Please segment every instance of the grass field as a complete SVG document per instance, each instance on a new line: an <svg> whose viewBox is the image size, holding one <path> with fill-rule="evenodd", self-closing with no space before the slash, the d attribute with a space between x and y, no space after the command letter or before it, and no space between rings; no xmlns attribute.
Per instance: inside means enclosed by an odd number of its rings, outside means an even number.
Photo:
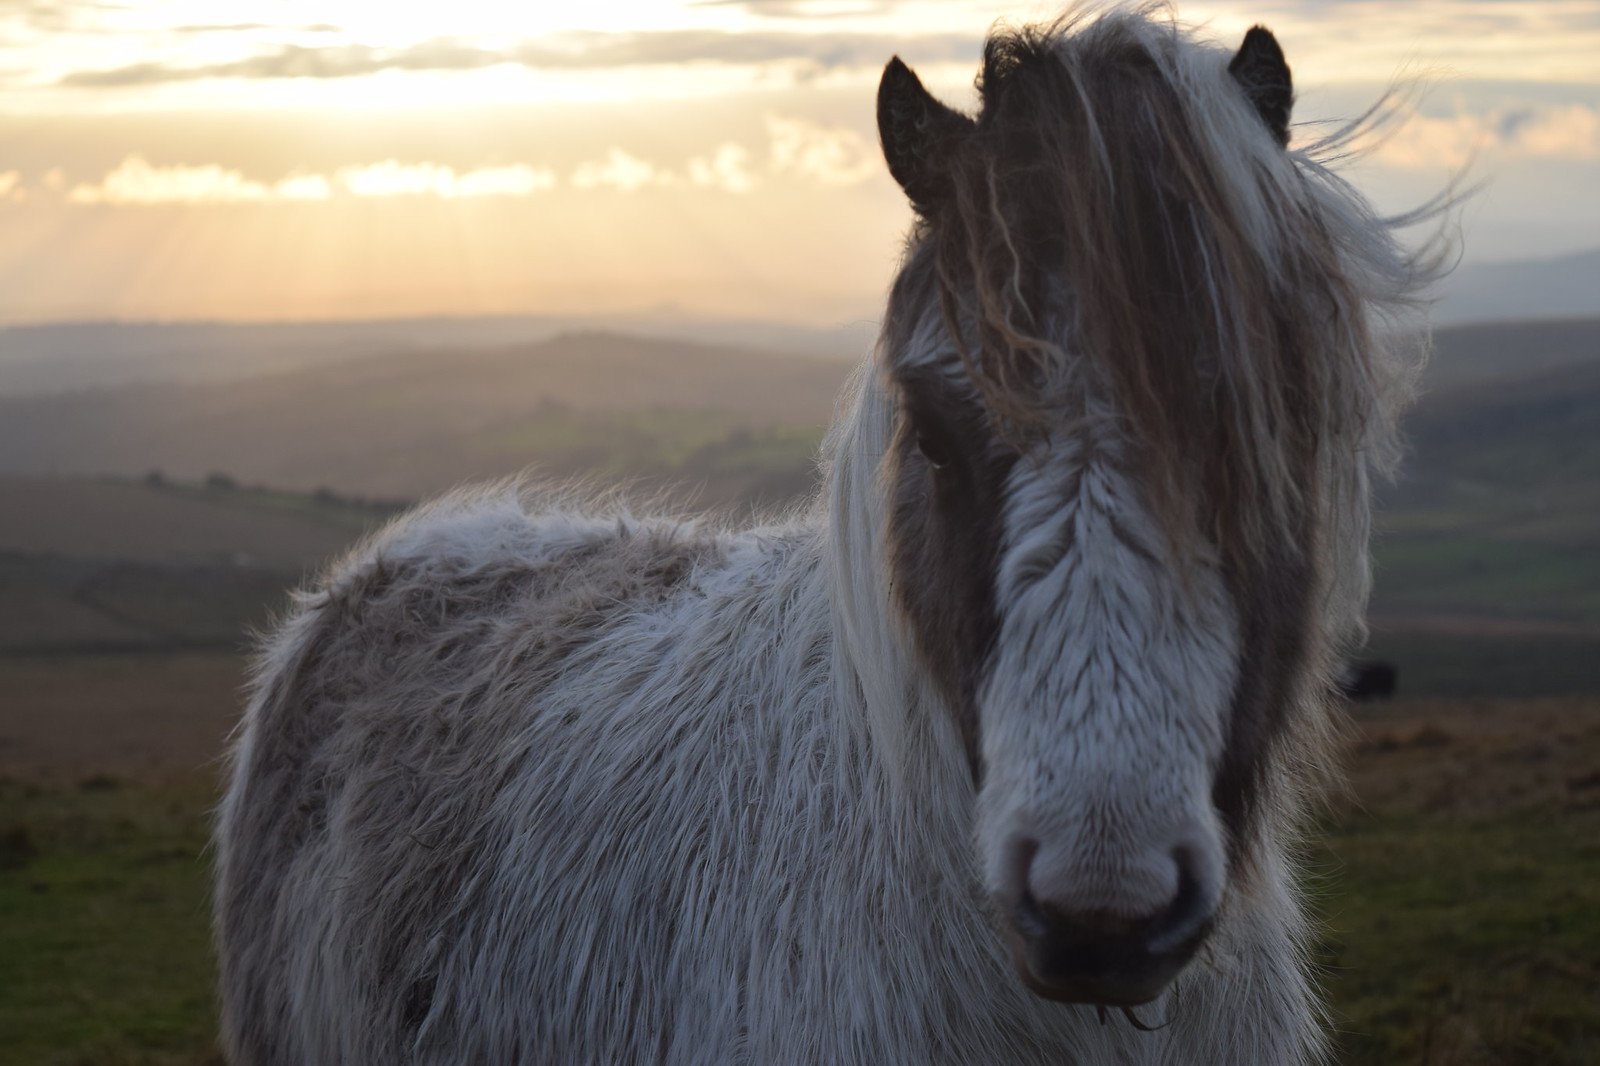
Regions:
<svg viewBox="0 0 1600 1066"><path fill-rule="evenodd" d="M95 774L72 786L39 787L0 781L0 982L0 1062L17 1066L221 1062L213 1050L214 1010L208 924L205 822L214 787L208 778L151 785Z"/></svg>
<svg viewBox="0 0 1600 1066"><path fill-rule="evenodd" d="M1328 990L1342 1027L1340 1062L1355 1064L1538 1064L1578 1066L1600 1062L1600 839L1600 697L1559 700L1437 700L1404 702L1358 713L1349 795L1337 805L1312 853L1326 929L1320 948Z"/></svg>
<svg viewBox="0 0 1600 1066"><path fill-rule="evenodd" d="M1430 1066L1579 1066L1600 1060L1600 697L1533 700L1414 700L1358 711L1352 732L1350 792L1335 802L1308 854L1323 932L1315 950L1339 1027L1339 1061L1360 1066L1414 1063ZM207 921L207 818L214 796L213 760L231 716L242 664L230 655L62 657L0 666L0 908L0 1066L197 1066L217 1063Z"/></svg>

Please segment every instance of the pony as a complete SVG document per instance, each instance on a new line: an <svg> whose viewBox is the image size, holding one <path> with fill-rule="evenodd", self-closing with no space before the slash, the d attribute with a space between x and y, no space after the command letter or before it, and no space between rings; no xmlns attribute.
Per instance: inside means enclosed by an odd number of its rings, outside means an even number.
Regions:
<svg viewBox="0 0 1600 1066"><path fill-rule="evenodd" d="M883 71L876 114L887 166L916 212L877 345L849 386L821 454L821 490L797 511L747 530L514 483L450 495L398 520L330 569L261 647L216 824L215 924L226 1053L237 1066L337 1063L784 1064L1302 1064L1326 1054L1295 857L1302 813L1329 776L1334 664L1362 629L1370 480L1395 460L1395 421L1426 342L1404 326L1435 271L1330 168L1349 132L1290 149L1291 72L1273 35L1257 26L1236 49L1215 45L1158 8L1071 13L1050 25L994 30L985 45L976 116L940 104L897 57Z"/></svg>

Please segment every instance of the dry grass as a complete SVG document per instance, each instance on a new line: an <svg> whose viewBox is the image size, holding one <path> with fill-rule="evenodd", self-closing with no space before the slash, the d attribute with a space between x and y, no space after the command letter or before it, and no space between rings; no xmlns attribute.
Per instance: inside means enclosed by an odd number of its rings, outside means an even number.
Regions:
<svg viewBox="0 0 1600 1066"><path fill-rule="evenodd" d="M126 654L0 659L0 778L33 785L69 785L100 775L151 785L213 772L225 738L237 720L245 667L240 656L229 654Z"/></svg>

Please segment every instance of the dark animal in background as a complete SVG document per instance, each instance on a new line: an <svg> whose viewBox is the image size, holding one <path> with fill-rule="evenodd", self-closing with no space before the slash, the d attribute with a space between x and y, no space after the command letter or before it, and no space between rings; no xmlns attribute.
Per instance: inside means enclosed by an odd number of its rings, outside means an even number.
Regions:
<svg viewBox="0 0 1600 1066"><path fill-rule="evenodd" d="M1358 662L1347 663L1337 674L1335 682L1339 690L1346 698L1356 702L1381 701L1391 699L1397 691L1398 670L1394 664L1384 661Z"/></svg>

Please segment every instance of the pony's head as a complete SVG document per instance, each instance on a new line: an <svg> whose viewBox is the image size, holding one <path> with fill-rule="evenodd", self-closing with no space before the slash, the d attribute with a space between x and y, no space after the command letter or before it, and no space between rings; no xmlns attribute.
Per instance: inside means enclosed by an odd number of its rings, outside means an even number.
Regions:
<svg viewBox="0 0 1600 1066"><path fill-rule="evenodd" d="M1125 12L993 35L986 47L976 119L941 105L897 58L887 66L878 95L878 125L889 167L918 216L890 301L876 384L890 416L882 519L893 600L954 721L978 788L976 837L985 883L1023 979L1038 994L1065 1001L1131 1006L1157 997L1198 950L1231 894L1255 891L1264 849L1290 799L1283 778L1314 732L1327 650L1356 631L1366 587L1367 475L1387 459L1402 359L1373 324L1409 301L1425 272L1405 257L1363 203L1309 153L1289 151L1290 71L1271 32L1254 28L1236 51L1204 45L1169 20Z"/></svg>

